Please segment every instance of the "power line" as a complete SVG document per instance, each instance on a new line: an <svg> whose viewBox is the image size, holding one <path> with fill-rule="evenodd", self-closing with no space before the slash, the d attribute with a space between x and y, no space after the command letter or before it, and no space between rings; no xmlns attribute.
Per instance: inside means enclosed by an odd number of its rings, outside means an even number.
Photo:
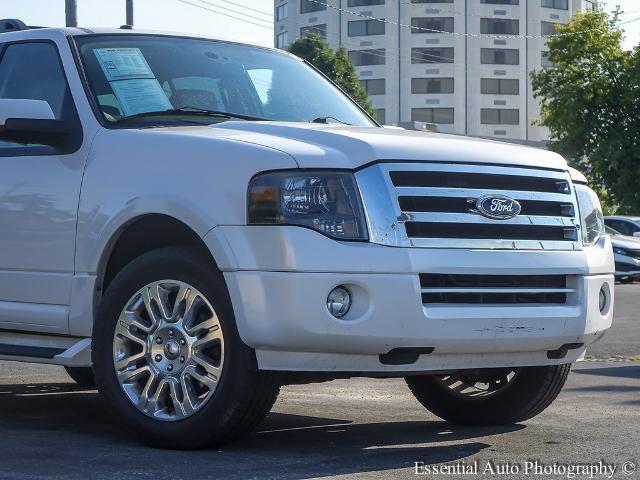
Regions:
<svg viewBox="0 0 640 480"><path fill-rule="evenodd" d="M205 0L194 0L201 3L220 9L239 15L241 15L252 19L271 24L271 20L266 19L262 18L240 11L235 10L230 8L215 4Z"/></svg>
<svg viewBox="0 0 640 480"><path fill-rule="evenodd" d="M273 17L273 12L268 12L257 9L252 8L244 5L239 4L229 0L223 0L227 3L244 9L268 16L271 18ZM199 0L204 2L205 3L210 3L203 0Z"/></svg>
<svg viewBox="0 0 640 480"><path fill-rule="evenodd" d="M257 26L263 28L267 29L272 30L272 27L261 24L248 20L228 14L206 7L202 5L192 3L186 0L176 0L176 1L214 13L223 16L237 20Z"/></svg>

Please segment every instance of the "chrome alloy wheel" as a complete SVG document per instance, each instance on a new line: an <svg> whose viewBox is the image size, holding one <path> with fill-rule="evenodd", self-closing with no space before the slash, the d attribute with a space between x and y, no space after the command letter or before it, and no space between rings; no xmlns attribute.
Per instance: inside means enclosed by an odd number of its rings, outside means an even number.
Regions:
<svg viewBox="0 0 640 480"><path fill-rule="evenodd" d="M496 394L507 388L518 374L520 369L489 369L478 373L459 373L448 375L438 377L438 380L453 394L460 397L469 398L485 398Z"/></svg>
<svg viewBox="0 0 640 480"><path fill-rule="evenodd" d="M210 303L201 292L184 282L173 280L161 280L147 285L134 294L120 314L114 335L113 348L114 365L118 381L129 400L147 416L164 421L174 421L187 418L202 408L215 392L224 366L224 341L222 328L218 316Z"/></svg>

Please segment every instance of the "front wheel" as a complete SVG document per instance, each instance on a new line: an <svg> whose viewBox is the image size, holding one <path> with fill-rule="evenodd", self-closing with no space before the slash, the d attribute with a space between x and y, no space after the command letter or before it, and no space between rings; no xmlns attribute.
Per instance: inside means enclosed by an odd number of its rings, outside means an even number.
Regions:
<svg viewBox="0 0 640 480"><path fill-rule="evenodd" d="M541 413L555 400L565 383L570 371L571 364L552 366L510 368L502 369L484 369L469 373L461 373L445 375L413 376L405 379L411 391L419 402L434 415L453 423L467 425L508 425L527 420Z"/></svg>
<svg viewBox="0 0 640 480"><path fill-rule="evenodd" d="M150 252L133 261L118 274L103 297L94 331L93 346L93 362L99 390L115 418L138 439L153 446L182 449L199 448L237 438L255 427L269 411L276 399L279 387L274 374L258 370L254 351L242 342L238 333L224 279L211 260L204 255L183 247L170 247Z"/></svg>

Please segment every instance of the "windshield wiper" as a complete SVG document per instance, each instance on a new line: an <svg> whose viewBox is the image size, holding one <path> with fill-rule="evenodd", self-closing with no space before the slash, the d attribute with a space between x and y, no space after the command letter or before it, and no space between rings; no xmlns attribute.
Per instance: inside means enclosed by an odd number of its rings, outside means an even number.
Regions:
<svg viewBox="0 0 640 480"><path fill-rule="evenodd" d="M311 121L311 123L326 124L330 124L329 120L333 120L341 124L348 125L353 125L349 123L332 116L326 116L324 117L318 117Z"/></svg>
<svg viewBox="0 0 640 480"><path fill-rule="evenodd" d="M119 123L147 117L166 116L176 116L185 115L210 117L214 117L228 119L238 119L250 121L268 121L268 119L249 115L233 113L229 112L196 108L194 107L181 107L181 108L144 112L120 118L115 123Z"/></svg>

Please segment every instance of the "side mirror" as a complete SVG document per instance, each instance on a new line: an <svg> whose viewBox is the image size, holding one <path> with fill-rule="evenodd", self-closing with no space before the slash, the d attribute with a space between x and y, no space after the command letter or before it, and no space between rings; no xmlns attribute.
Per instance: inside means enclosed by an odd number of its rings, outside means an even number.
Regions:
<svg viewBox="0 0 640 480"><path fill-rule="evenodd" d="M0 99L0 140L24 144L36 144L56 146L64 142L71 132L71 123L56 119L47 101L22 99Z"/></svg>

